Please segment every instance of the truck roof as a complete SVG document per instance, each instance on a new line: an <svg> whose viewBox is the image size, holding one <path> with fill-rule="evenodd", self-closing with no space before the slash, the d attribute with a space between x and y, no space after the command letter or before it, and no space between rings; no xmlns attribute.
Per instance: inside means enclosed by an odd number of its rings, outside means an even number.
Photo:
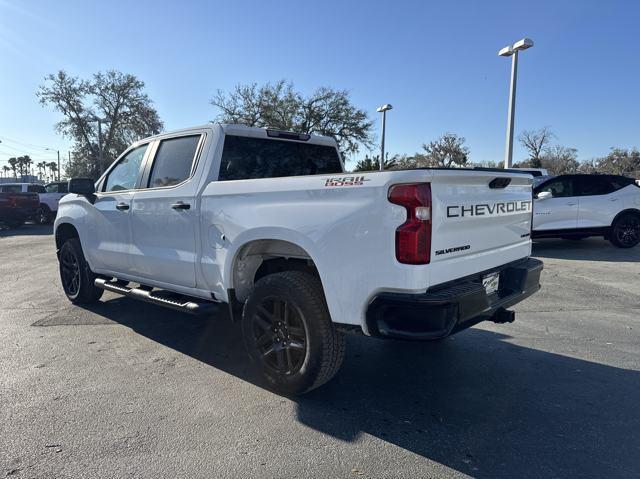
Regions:
<svg viewBox="0 0 640 479"><path fill-rule="evenodd" d="M144 139L145 140L155 139L182 133L187 133L194 130L210 129L217 126L221 128L225 134L261 138L276 138L284 140L297 141L303 141L307 143L323 145L335 147L338 145L333 137L311 134L305 134L294 132L288 132L280 130L257 127L251 127L239 124L216 123L212 122L208 123L161 133ZM295 139L293 136L299 136Z"/></svg>

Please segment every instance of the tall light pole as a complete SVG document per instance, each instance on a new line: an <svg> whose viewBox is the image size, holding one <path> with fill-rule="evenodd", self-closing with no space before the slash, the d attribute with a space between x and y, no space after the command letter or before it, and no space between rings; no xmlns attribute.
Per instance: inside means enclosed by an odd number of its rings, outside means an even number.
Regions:
<svg viewBox="0 0 640 479"><path fill-rule="evenodd" d="M511 80L510 87L506 143L504 163L504 168L510 168L512 165L514 128L515 106L517 75L518 55L519 51L528 49L533 46L533 41L528 38L524 38L511 45L509 45L501 49L498 53L499 56L512 57Z"/></svg>
<svg viewBox="0 0 640 479"><path fill-rule="evenodd" d="M382 126L381 149L381 153L379 165L379 170L384 172L384 166L385 144L385 136L386 116L386 112L394 107L390 104L385 104L377 108L377 112L382 113Z"/></svg>
<svg viewBox="0 0 640 479"><path fill-rule="evenodd" d="M96 121L98 125L98 153L99 171L101 175L103 168L103 158L102 135L102 123L107 123L111 121L106 118L100 118L94 115L89 121Z"/></svg>
<svg viewBox="0 0 640 479"><path fill-rule="evenodd" d="M57 163L58 167L57 172L57 180L60 181L60 171L61 167L60 156L60 150L54 150L51 148L45 148L45 150L52 151L56 151L57 153Z"/></svg>

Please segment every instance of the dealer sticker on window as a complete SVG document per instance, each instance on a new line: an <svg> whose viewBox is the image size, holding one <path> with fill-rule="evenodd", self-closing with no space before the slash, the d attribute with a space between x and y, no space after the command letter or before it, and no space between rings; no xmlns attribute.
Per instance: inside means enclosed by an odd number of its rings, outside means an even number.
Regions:
<svg viewBox="0 0 640 479"><path fill-rule="evenodd" d="M498 272L492 273L483 277L482 282L485 289L487 295L493 294L497 292L499 287L499 281L500 277Z"/></svg>

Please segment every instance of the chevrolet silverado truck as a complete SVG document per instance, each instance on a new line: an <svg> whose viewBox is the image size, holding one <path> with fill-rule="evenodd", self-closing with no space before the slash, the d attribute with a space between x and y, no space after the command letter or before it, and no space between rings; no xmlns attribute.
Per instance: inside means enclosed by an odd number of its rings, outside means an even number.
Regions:
<svg viewBox="0 0 640 479"><path fill-rule="evenodd" d="M304 393L329 381L340 367L345 351L344 333L353 332L375 337L435 341L486 320L502 323L515 319L509 308L538 290L542 263L531 258L532 182L531 175L487 169L424 169L346 174L335 140L327 137L224 124L210 124L140 140L123 153L97 181L79 178L69 180L69 194L61 199L55 224L55 238L63 290L73 303L97 302L105 290L185 312L211 315L225 305L232 320L240 321L246 347L272 389L289 394Z"/></svg>
<svg viewBox="0 0 640 479"><path fill-rule="evenodd" d="M6 192L0 191L0 224L12 228L16 228L24 224L27 220L35 215L38 209L40 203L38 195L35 193L11 192Z"/></svg>

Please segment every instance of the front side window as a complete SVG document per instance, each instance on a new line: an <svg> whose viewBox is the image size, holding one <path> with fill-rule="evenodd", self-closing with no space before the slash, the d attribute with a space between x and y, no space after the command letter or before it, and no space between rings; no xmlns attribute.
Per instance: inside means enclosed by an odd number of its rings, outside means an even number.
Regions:
<svg viewBox="0 0 640 479"><path fill-rule="evenodd" d="M573 182L571 178L558 178L548 182L542 186L537 190L536 194L543 192L550 192L552 195L552 197L567 197L574 196Z"/></svg>
<svg viewBox="0 0 640 479"><path fill-rule="evenodd" d="M201 135L195 135L163 140L160 143L153 164L148 184L148 188L153 188L171 186L178 184L189 178L196 152L200 139Z"/></svg>
<svg viewBox="0 0 640 479"><path fill-rule="evenodd" d="M68 187L67 183L62 182L60 183L52 183L45 186L46 192L49 193L68 193Z"/></svg>
<svg viewBox="0 0 640 479"><path fill-rule="evenodd" d="M107 178L105 183L104 192L109 192L126 190L130 190L134 188L140 171L140 167L148 145L146 144L131 151L119 161L117 165L112 169Z"/></svg>
<svg viewBox="0 0 640 479"><path fill-rule="evenodd" d="M341 173L342 168L336 148L330 146L288 141L227 135L225 139L219 176L220 181L231 180L265 178Z"/></svg>

